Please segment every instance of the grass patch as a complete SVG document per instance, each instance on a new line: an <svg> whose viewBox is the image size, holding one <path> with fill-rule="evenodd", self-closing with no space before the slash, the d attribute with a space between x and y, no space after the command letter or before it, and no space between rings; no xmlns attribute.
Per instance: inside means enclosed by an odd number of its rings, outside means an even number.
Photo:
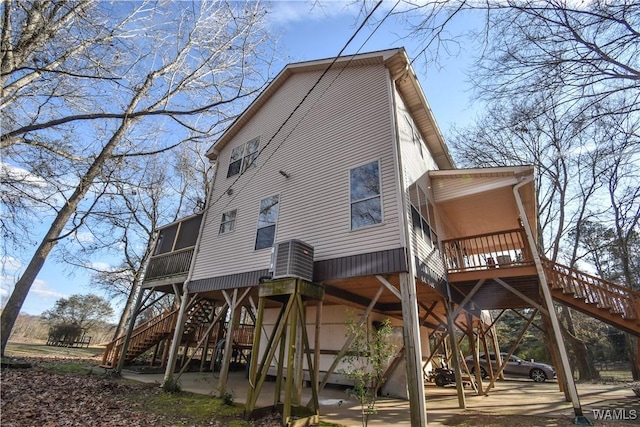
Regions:
<svg viewBox="0 0 640 427"><path fill-rule="evenodd" d="M614 382L629 382L633 381L632 374L630 370L599 370L600 377L600 381L607 383Z"/></svg>
<svg viewBox="0 0 640 427"><path fill-rule="evenodd" d="M5 356L18 357L47 357L70 358L91 358L101 356L105 349L101 347L77 348L49 346L43 344L21 343L15 343L9 342L6 347L5 352Z"/></svg>
<svg viewBox="0 0 640 427"><path fill-rule="evenodd" d="M241 419L244 409L243 405L227 405L220 399L209 396L186 392L168 393L159 391L151 394L143 393L130 394L125 398L143 411L162 415L180 423L176 425L206 425L213 420L222 421L224 426L239 427L247 427L252 425Z"/></svg>

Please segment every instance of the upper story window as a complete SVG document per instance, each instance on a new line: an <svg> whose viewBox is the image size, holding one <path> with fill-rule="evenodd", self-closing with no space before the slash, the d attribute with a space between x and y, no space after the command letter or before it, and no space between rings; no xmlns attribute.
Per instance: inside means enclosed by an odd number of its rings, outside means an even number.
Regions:
<svg viewBox="0 0 640 427"><path fill-rule="evenodd" d="M416 184L414 184L409 187L409 195L411 206L411 211L413 227L415 233L426 241L430 241L435 245L437 245L437 235L435 231L435 216L433 206L422 189Z"/></svg>
<svg viewBox="0 0 640 427"><path fill-rule="evenodd" d="M379 163L378 160L370 163L354 168L350 170L350 192L351 214L351 229L353 230L372 225L382 223L381 189Z"/></svg>
<svg viewBox="0 0 640 427"><path fill-rule="evenodd" d="M237 210L234 209L223 213L221 222L219 230L219 234L223 234L231 232L235 229L235 225Z"/></svg>
<svg viewBox="0 0 640 427"><path fill-rule="evenodd" d="M257 157L259 145L259 136L246 143L233 148L230 161L227 177L228 178L243 172L249 168L256 166L255 158Z"/></svg>
<svg viewBox="0 0 640 427"><path fill-rule="evenodd" d="M407 114L404 116L411 134L411 137L414 144L418 147L420 154L421 158L424 158L423 148L423 144L422 139L420 135L415 128L414 124Z"/></svg>
<svg viewBox="0 0 640 427"><path fill-rule="evenodd" d="M257 230L255 245L256 250L274 246L273 245L274 241L279 208L279 195L275 195L262 200L260 203L260 210L258 219Z"/></svg>

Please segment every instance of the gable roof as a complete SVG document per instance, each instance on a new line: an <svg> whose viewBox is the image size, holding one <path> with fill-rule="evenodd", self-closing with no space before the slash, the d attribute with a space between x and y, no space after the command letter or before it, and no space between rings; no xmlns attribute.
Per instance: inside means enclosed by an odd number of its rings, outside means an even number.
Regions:
<svg viewBox="0 0 640 427"><path fill-rule="evenodd" d="M440 169L453 169L455 165L446 145L427 101L404 48L392 49L339 57L333 63L332 68L382 64L388 68L392 77L396 82L397 88L433 155L437 164ZM281 71L265 89L229 127L207 152L207 157L213 160L217 158L218 154L237 133L293 74L317 71L323 71L332 64L334 58L323 59L289 64Z"/></svg>

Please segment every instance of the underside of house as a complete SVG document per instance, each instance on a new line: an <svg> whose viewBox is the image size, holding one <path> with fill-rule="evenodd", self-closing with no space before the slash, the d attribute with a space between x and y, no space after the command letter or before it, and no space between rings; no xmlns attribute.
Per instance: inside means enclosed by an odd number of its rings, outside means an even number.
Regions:
<svg viewBox="0 0 640 427"><path fill-rule="evenodd" d="M430 172L432 186L437 187L435 208L449 223L443 226L449 232L441 242L441 252L447 271L446 276L437 277L417 258L411 266L405 249L318 261L314 261L311 280L321 291L309 297L303 293L302 298L308 329L318 328L307 352L317 352L318 383L346 383L335 370L336 361L345 354L344 329L336 328L334 307L351 312L355 319L364 323L388 317L402 327L404 304L410 304L403 295L403 278L412 270L416 279L415 298L423 349L421 369L425 375L433 357L444 353L453 363L456 345L444 347L445 338L453 329L456 336L465 336L477 359L478 352L500 352L499 344L493 331L494 321L482 310L533 309L531 318L541 312L551 342L555 343L545 292L557 303L563 304L636 336L640 335L640 296L636 292L549 260L534 251L527 232L535 223L524 223L523 218L535 217L532 183L525 183L518 189L517 175L499 176L490 184L487 178L496 177L496 173L480 170ZM254 347L256 322L272 331L276 329L291 291L274 292L267 287L271 281L269 268L194 285L187 280L201 218L198 214L160 229L156 253L149 263L143 289L138 300L134 317L163 295L176 295L176 307L140 324L107 346L102 366L113 368L120 364L144 363L166 367L173 341L178 361L175 373L191 369L221 371L219 388L224 388L225 374L236 366L246 370ZM556 366L561 390L567 389L559 347L550 344L550 353ZM390 366L387 377L402 376L406 382L401 344L397 356ZM477 377L478 393L487 392L501 372L491 372L489 386ZM258 319L261 310L272 313L270 322ZM469 376L468 368L462 364L458 377ZM337 332L341 335L337 341L323 337ZM278 373L275 364L269 372L275 377ZM403 394L392 389L390 395Z"/></svg>

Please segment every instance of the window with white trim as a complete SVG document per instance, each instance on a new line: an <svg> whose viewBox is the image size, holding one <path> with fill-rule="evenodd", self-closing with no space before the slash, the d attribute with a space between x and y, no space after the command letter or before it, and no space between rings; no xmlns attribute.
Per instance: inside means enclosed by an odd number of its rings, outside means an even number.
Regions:
<svg viewBox="0 0 640 427"><path fill-rule="evenodd" d="M219 230L219 234L223 234L232 232L235 228L235 226L237 211L238 210L234 209L223 213L221 221Z"/></svg>
<svg viewBox="0 0 640 427"><path fill-rule="evenodd" d="M259 142L259 136L246 143L233 148L229 165L227 176L227 178L243 172L249 168L256 166L257 161L255 160L258 154Z"/></svg>
<svg viewBox="0 0 640 427"><path fill-rule="evenodd" d="M422 189L417 184L413 184L408 189L411 208L412 223L415 234L422 237L425 241L430 242L434 245L437 245L438 239L434 226L435 222L435 215L433 206Z"/></svg>
<svg viewBox="0 0 640 427"><path fill-rule="evenodd" d="M260 205L260 210L258 220L255 244L255 250L271 247L273 246L274 241L279 208L279 195L275 195L261 200Z"/></svg>
<svg viewBox="0 0 640 427"><path fill-rule="evenodd" d="M381 190L379 162L377 160L370 163L350 169L350 194L351 216L351 229L353 230L381 223L382 219Z"/></svg>

